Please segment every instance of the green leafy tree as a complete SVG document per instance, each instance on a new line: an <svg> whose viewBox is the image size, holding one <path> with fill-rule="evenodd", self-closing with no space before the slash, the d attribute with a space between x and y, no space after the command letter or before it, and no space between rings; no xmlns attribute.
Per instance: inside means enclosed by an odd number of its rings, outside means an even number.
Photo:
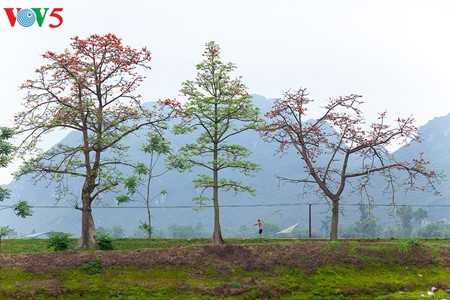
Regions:
<svg viewBox="0 0 450 300"><path fill-rule="evenodd" d="M190 238L194 237L194 229L192 225L190 224L179 224L173 223L168 226L168 231L171 237L174 238Z"/></svg>
<svg viewBox="0 0 450 300"><path fill-rule="evenodd" d="M3 226L5 227L0 227L0 253L2 253L2 238L14 234L14 229L13 229L8 226Z"/></svg>
<svg viewBox="0 0 450 300"><path fill-rule="evenodd" d="M422 208L418 208L420 209L415 210L412 215L414 220L415 220L417 224L421 224L420 223L428 218L428 211Z"/></svg>
<svg viewBox="0 0 450 300"><path fill-rule="evenodd" d="M411 206L402 205L397 209L396 214L400 219L400 226L401 232L400 234L404 237L410 237L412 232L413 226L412 227L413 211L411 207Z"/></svg>
<svg viewBox="0 0 450 300"><path fill-rule="evenodd" d="M42 56L48 63L35 70L38 78L26 81L20 88L27 92L23 105L25 109L14 117L18 131L25 138L19 148L19 154L26 161L16 175L32 174L34 180L50 180L58 186L55 194L59 195L58 200L72 193L75 208L80 210L82 215L81 238L77 247L93 249L96 245L96 234L94 221L92 215L92 203L100 200L104 193L116 190L121 166L130 164L125 156L127 149L121 142L129 135L144 127L157 131L163 130L171 112L167 113L159 107L147 108L141 104L141 97L136 90L145 77L140 74L140 70L149 70L150 52L145 48L137 50L123 44L121 39L111 33L103 35L92 35L84 39L77 37L71 39L70 48L60 53L48 51ZM41 138L51 132L64 129L78 133L79 140L74 144L60 143L45 152L40 150L38 146ZM68 177L80 178L83 187L78 191L71 191L67 183ZM165 99L165 105L172 101Z"/></svg>
<svg viewBox="0 0 450 300"><path fill-rule="evenodd" d="M258 108L253 105L252 98L247 92L247 88L242 82L240 77L231 80L230 74L236 67L231 63L223 63L220 59L220 46L214 42L209 42L203 55L205 59L196 66L198 73L194 80L185 81L182 85L181 92L187 99L183 106L176 110L182 120L175 128L175 133L185 133L197 130L199 134L195 142L184 145L179 151L177 159L182 162L182 168L187 169L195 167L200 167L206 170L208 174L199 174L194 181L195 188L200 189L200 195L192 199L202 207L206 201L212 199L214 208L214 232L212 238L213 243L218 244L223 243L220 221L219 190L225 191L248 192L254 196L255 189L236 180L220 177L224 170L236 170L246 175L251 175L259 169L258 165L246 159L252 154L248 149L238 144L232 144L233 137L245 131L254 129L261 121ZM212 196L206 196L205 192L212 188Z"/></svg>
<svg viewBox="0 0 450 300"><path fill-rule="evenodd" d="M123 179L124 185L128 191L128 195L122 195L115 197L119 204L126 202L134 201L142 203L146 206L147 214L147 218L146 222L142 222L139 227L147 232L148 244L151 244L152 233L151 210L151 202L158 197L167 195L167 191L164 189L160 191L157 195L152 195L152 180L161 176L168 172L167 168L161 171L157 171L157 166L160 159L161 155L168 155L171 150L169 143L158 134L151 133L147 135L147 142L140 148L144 153L148 154L149 157L147 165L139 161L134 167L135 175Z"/></svg>
<svg viewBox="0 0 450 300"><path fill-rule="evenodd" d="M14 130L10 128L6 127L0 127L0 167L3 168L7 166L11 162L12 158L12 154L15 150L15 148L9 141L14 135ZM20 200L17 204L7 207L13 209L14 213L18 216L24 218L33 214L32 208L28 203L27 201ZM0 202L10 198L11 194L10 190L0 187Z"/></svg>
<svg viewBox="0 0 450 300"><path fill-rule="evenodd" d="M433 222L419 228L418 228L417 232L417 236L420 237L430 237L449 238L450 236L450 222L446 221L436 221L438 222Z"/></svg>
<svg viewBox="0 0 450 300"><path fill-rule="evenodd" d="M114 225L110 228L106 228L102 226L99 226L97 229L97 234L98 236L107 234L114 238L124 238L125 236L125 231L123 227L119 225Z"/></svg>
<svg viewBox="0 0 450 300"><path fill-rule="evenodd" d="M372 211L369 205L361 203L359 205L360 218L359 221L355 222L355 227L354 225L355 233L356 237L374 237L381 234L382 229L377 225L377 221L373 215Z"/></svg>

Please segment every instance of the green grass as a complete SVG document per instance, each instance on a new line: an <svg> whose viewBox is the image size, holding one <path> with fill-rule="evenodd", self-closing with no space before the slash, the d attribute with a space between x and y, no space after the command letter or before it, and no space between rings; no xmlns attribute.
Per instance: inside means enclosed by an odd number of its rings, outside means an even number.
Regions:
<svg viewBox="0 0 450 300"><path fill-rule="evenodd" d="M32 253L52 251L47 248L48 239L2 239L2 253L5 254ZM173 238L169 239L152 239L151 248L170 248L179 245L206 245L211 243L211 239L189 238L191 239ZM148 243L147 239L141 238L121 238L113 240L115 250L134 250L148 248ZM239 244L244 245L248 244L271 243L275 242L278 243L307 242L309 240L289 239L263 239L255 238L253 239L226 239L226 244ZM71 247L72 249L75 245L78 239L70 239Z"/></svg>
<svg viewBox="0 0 450 300"><path fill-rule="evenodd" d="M223 265L207 263L192 266L173 263L169 265L158 265L151 267L133 267L103 266L92 252L92 260L77 268L60 269L49 273L33 273L20 268L8 268L0 267L0 299L7 299L144 299L222 299L223 295L227 299L411 299L441 299L450 297L443 289L450 288L449 266L442 263L442 254L450 248L450 239L363 240L358 239L329 242L324 240L270 239L228 239L226 244L237 244L254 249L268 249L273 252L280 251L281 258L284 246L294 243L317 245L331 253L342 251L348 252L359 263L347 264L337 262L320 266L312 272L293 266L278 266L257 271L248 270L224 260ZM3 242L3 255L6 259L20 253L48 252L46 239L28 239L18 240L8 239ZM152 244L152 249L175 249L182 246L185 251L200 251L210 243L209 239L155 239ZM118 252L147 248L146 239L119 239L113 241ZM432 255L432 262L421 266L412 264L404 265L395 262L395 257L411 256L411 253ZM426 294L432 287L440 288L433 297ZM76 240L70 240L73 246ZM152 256L151 249L147 255Z"/></svg>
<svg viewBox="0 0 450 300"><path fill-rule="evenodd" d="M167 268L162 266L149 270L134 268L120 268L112 267L99 274L87 275L81 270L63 270L57 275L60 279L58 288L62 294L59 298L68 299L76 299L80 297L84 299L104 299L118 297L124 299L195 299L205 295L201 295L222 286L236 288L248 286L249 282L255 281L243 295L230 296L229 299L259 299L263 297L286 299L321 299L325 298L360 299L366 297L377 299L393 298L398 299L418 299L422 293L427 295L427 291L433 286L448 279L448 272L441 268L435 267L423 269L417 268L406 270L399 267L393 268L380 268L365 270L362 277L361 271L350 266L324 267L319 268L315 274L306 274L297 269L281 268L267 272L248 272L241 270L235 270L226 276L212 276L207 272L200 276L193 268L183 267ZM55 289L51 281L55 279L55 275L32 275L22 271L7 269L2 271L0 289L4 295L23 297L30 295L41 295L43 300L55 293ZM184 291L198 286L199 295L191 291ZM437 295L448 297L445 292L441 291ZM5 272L10 275L5 276ZM422 277L417 276L422 273Z"/></svg>

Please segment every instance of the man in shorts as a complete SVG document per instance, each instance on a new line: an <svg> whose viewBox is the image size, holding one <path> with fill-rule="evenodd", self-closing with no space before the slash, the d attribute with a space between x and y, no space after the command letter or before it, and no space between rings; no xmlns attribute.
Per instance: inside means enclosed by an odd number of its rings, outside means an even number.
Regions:
<svg viewBox="0 0 450 300"><path fill-rule="evenodd" d="M259 232L260 238L264 237L262 235L263 229L263 225L260 219L258 219L256 223L252 225L254 226L258 226L259 230Z"/></svg>

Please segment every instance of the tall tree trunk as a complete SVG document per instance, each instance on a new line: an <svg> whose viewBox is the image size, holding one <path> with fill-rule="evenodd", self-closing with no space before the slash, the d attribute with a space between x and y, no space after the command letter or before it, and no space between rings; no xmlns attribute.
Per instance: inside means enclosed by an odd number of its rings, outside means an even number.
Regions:
<svg viewBox="0 0 450 300"><path fill-rule="evenodd" d="M212 238L213 245L214 244L224 244L224 240L223 240L221 232L220 219L219 209L218 194L218 188L217 184L215 184L213 190L214 188L213 204L214 202L214 232ZM216 182L216 175L214 178L214 182Z"/></svg>
<svg viewBox="0 0 450 300"><path fill-rule="evenodd" d="M147 204L147 209L148 225L148 231L147 229L148 237L148 247L151 247L152 233L151 216L150 206L148 202Z"/></svg>
<svg viewBox="0 0 450 300"><path fill-rule="evenodd" d="M91 202L89 196L83 196L83 206L81 210L82 212L82 222L81 237L76 246L77 248L81 248L90 249L95 248L97 244L96 237L96 231L94 222L92 214Z"/></svg>
<svg viewBox="0 0 450 300"><path fill-rule="evenodd" d="M337 199L332 200L332 205L333 203L332 210L332 216L330 234L330 240L337 240L338 238L338 230L339 210L339 198Z"/></svg>
<svg viewBox="0 0 450 300"><path fill-rule="evenodd" d="M214 144L214 155L213 153L214 158L213 179L213 192L214 214L214 232L212 238L213 245L214 244L224 244L224 240L223 240L221 232L220 219L219 197L218 178L217 162L218 156L217 144Z"/></svg>
<svg viewBox="0 0 450 300"><path fill-rule="evenodd" d="M150 195L151 189L151 181L153 177L153 152L150 157L150 161L148 167L149 172L148 173L146 193L146 197L145 201L146 201L148 224L147 233L148 243L148 247L151 247L152 232L151 221L150 200L151 201Z"/></svg>

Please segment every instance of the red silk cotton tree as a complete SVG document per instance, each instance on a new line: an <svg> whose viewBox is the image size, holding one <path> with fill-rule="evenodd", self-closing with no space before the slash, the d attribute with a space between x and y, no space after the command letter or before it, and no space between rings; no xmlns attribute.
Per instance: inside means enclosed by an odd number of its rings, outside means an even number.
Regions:
<svg viewBox="0 0 450 300"><path fill-rule="evenodd" d="M420 140L413 118L398 118L393 126L387 125L386 112L380 114L377 121L366 127L362 112L358 107L363 103L358 95L353 95L329 99L322 116L313 120L307 118L307 107L312 102L304 88L294 92L285 92L283 98L275 100L273 107L266 115L270 122L259 130L266 141L279 143L279 152L284 153L293 146L304 163L305 177L300 179L280 178L284 180L319 187L315 192L329 201L332 207L332 220L330 234L330 240L338 239L338 222L340 201L345 188L349 184L352 192L357 192L365 195L371 199L368 189L372 175L381 174L386 178L386 191L391 192L391 200L394 201L394 196L399 187L404 186L408 190L420 189L437 192L435 185L442 174L438 174L433 170L427 168L428 162L422 157L423 153L419 153L419 158L409 162L396 160L386 147L395 143L406 143Z"/></svg>
<svg viewBox="0 0 450 300"><path fill-rule="evenodd" d="M60 54L48 50L42 57L49 63L36 70L37 78L24 83L21 88L27 92L24 103L24 110L15 116L17 130L24 138L18 154L26 160L16 175L20 176L30 174L37 180L43 179L50 180L57 185L58 200L71 193L76 196L75 207L82 211L82 230L79 246L83 248L92 248L96 246L96 234L92 212L92 203L99 200L106 192L114 192L121 174L120 167L128 164L125 156L127 148L122 142L124 138L142 128L158 132L165 129L167 120L171 117L171 112L165 113L160 105L149 109L142 106L140 100L141 96L135 91L146 77L140 73L149 70L150 52L145 48L137 50L123 44L121 39L111 33L104 35L92 35L85 39L73 37L69 48ZM38 147L41 137L59 129L66 129L79 133L77 142L59 143L44 153ZM71 191L66 177L80 178L83 187L78 191ZM166 100L162 105L173 104L171 100Z"/></svg>

